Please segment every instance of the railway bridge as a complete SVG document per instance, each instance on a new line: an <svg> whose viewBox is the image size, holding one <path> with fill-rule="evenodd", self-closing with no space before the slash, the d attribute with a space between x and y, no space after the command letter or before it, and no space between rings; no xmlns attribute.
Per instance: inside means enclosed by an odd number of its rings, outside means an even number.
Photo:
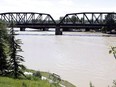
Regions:
<svg viewBox="0 0 116 87"><path fill-rule="evenodd" d="M27 28L32 28L41 29L45 30L49 28L55 28L55 34L58 35L62 35L63 30L67 30L72 28L77 29L81 29L83 28L87 30L92 29L99 29L103 27L108 27L111 31L111 29L116 27L116 13L114 12L89 12L73 13L67 14L63 17L57 22L56 22L50 14L43 13L29 12L9 12L5 13L0 13L0 20L2 20L6 22L9 28L10 27L20 28L21 31L24 31L26 27Z"/></svg>

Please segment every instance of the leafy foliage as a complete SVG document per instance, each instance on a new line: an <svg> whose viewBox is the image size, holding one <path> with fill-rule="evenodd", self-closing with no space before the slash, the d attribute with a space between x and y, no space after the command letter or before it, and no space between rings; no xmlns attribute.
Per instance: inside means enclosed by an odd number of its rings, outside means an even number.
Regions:
<svg viewBox="0 0 116 87"><path fill-rule="evenodd" d="M111 47L111 50L109 51L110 55L112 53L114 56L116 60L116 47Z"/></svg>
<svg viewBox="0 0 116 87"><path fill-rule="evenodd" d="M115 20L116 22L116 16L115 18L116 15L112 14L107 14L109 15L106 15L104 22L107 26L106 26L102 28L102 32L106 32L104 33L110 32L111 34L111 30L115 29L115 26L114 25L116 24Z"/></svg>
<svg viewBox="0 0 116 87"><path fill-rule="evenodd" d="M41 78L42 76L40 71L36 71L33 75L36 77Z"/></svg>
<svg viewBox="0 0 116 87"><path fill-rule="evenodd" d="M90 81L90 87L94 87L92 83Z"/></svg>

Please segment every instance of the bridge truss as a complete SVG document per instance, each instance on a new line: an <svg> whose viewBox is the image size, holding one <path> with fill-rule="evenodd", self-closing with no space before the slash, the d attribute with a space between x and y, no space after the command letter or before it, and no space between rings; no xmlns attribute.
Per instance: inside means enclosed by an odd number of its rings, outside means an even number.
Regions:
<svg viewBox="0 0 116 87"><path fill-rule="evenodd" d="M75 29L82 28L87 29L85 28L99 29L103 27L108 27L110 29L114 28L115 26L116 28L116 13L112 12L89 12L75 13L67 14L58 22L55 21L50 14L41 13L29 12L9 12L5 13L0 13L0 19L4 21L8 24L8 27L17 27L21 29L19 30L22 30L26 28L35 28L39 29L43 28L41 29L48 28L55 28L55 34L58 35L62 34L62 29L66 29L75 28Z"/></svg>
<svg viewBox="0 0 116 87"><path fill-rule="evenodd" d="M45 25L45 28L47 24L47 26L50 25L54 25L57 23L55 21L50 14L41 13L27 12L9 12L7 13L1 13L0 15L0 19L5 21L10 27L13 22L14 25L12 26L17 27L33 27L31 28L38 27L42 27L43 24L43 28Z"/></svg>
<svg viewBox="0 0 116 87"><path fill-rule="evenodd" d="M84 12L82 13L76 13L66 14L60 22L60 24L59 22L60 26L66 28L64 27L75 28L80 28L78 27L82 28L80 27L85 28L92 28L90 27L95 28L99 27L98 28L105 26L109 26L109 24L105 23L112 20L116 22L116 13L112 12ZM116 25L112 25L112 26L116 26Z"/></svg>

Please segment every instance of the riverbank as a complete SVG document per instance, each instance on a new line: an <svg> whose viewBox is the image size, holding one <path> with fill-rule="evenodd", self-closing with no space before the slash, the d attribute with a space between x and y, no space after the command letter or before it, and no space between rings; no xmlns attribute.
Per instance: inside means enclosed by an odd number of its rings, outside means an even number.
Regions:
<svg viewBox="0 0 116 87"><path fill-rule="evenodd" d="M48 81L44 80L34 80L20 79L15 79L7 77L0 77L0 87L51 87L52 83L51 85ZM54 84L53 87L55 87Z"/></svg>
<svg viewBox="0 0 116 87"><path fill-rule="evenodd" d="M2 77L1 75L0 80L0 87L77 87L75 86L69 82L61 79L62 80L58 83L54 82L53 79L50 79L49 76L52 75L52 74L48 72L38 71L27 69L25 72L26 78L24 77L20 77L19 79L15 79L10 77ZM33 74L37 72L40 72L41 77L37 77L40 75L35 75Z"/></svg>
<svg viewBox="0 0 116 87"><path fill-rule="evenodd" d="M76 86L69 82L65 80L61 79L61 81L59 83L61 87L76 87ZM48 78L50 77L51 74L52 76L52 73L41 71L40 72L43 78L43 80L48 80L49 82L53 79ZM28 69L25 71L31 73L36 73L37 71L36 70Z"/></svg>

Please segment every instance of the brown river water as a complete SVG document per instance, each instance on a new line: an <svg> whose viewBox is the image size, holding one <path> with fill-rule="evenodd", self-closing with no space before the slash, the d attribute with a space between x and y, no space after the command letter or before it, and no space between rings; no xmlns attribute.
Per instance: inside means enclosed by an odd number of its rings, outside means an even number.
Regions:
<svg viewBox="0 0 116 87"><path fill-rule="evenodd" d="M113 80L116 80L116 61L112 54L109 54L110 47L112 46L116 46L116 35L104 34L100 33L80 32L64 32L62 36L56 36L55 37L54 32L43 31L45 32L33 32L27 31L23 32L16 32L20 34L15 37L21 39L23 43L22 48L24 52L20 54L25 57L24 58L26 62L24 63L27 67L28 68L37 70L46 71L60 75L62 79L67 80L72 83L78 87L89 87L89 83L92 82L92 84L96 87L108 87L108 85L112 86L113 84L112 85Z"/></svg>

